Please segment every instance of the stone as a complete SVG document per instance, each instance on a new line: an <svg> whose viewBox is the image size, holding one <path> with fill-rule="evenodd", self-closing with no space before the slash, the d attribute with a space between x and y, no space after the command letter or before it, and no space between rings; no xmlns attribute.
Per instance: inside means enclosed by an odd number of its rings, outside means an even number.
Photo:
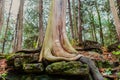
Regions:
<svg viewBox="0 0 120 80"><path fill-rule="evenodd" d="M115 42L117 43L112 44L107 47L109 52L116 51L120 51L120 42Z"/></svg>
<svg viewBox="0 0 120 80"><path fill-rule="evenodd" d="M40 73L44 71L44 67L42 63L31 63L29 64L24 64L23 66L23 70L28 73Z"/></svg>
<svg viewBox="0 0 120 80"><path fill-rule="evenodd" d="M65 75L89 75L89 69L87 64L82 64L81 62L77 61L73 61L67 62L64 61L60 62L56 62L51 64L46 67L46 72L50 74L54 74Z"/></svg>
<svg viewBox="0 0 120 80"><path fill-rule="evenodd" d="M101 44L95 41L85 40L82 45L83 45L83 49L87 51L94 51L100 53L102 53L101 46L102 48Z"/></svg>

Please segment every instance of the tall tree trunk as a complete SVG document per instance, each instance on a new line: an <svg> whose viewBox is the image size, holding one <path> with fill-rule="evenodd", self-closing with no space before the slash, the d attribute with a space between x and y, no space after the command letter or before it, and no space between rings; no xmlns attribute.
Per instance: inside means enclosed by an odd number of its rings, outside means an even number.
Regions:
<svg viewBox="0 0 120 80"><path fill-rule="evenodd" d="M92 32L93 40L97 41L96 30L95 24L94 21L94 16L91 9L90 11L88 10L89 15L90 19L91 23L90 21Z"/></svg>
<svg viewBox="0 0 120 80"><path fill-rule="evenodd" d="M13 0L11 0L11 4L10 5L8 17L7 21L7 25L5 31L3 44L2 49L2 53L4 53L5 44L7 40L6 41L7 37L7 33L9 25L10 15L11 15L11 11Z"/></svg>
<svg viewBox="0 0 120 80"><path fill-rule="evenodd" d="M77 52L71 45L68 40L66 33L66 26L65 28L66 22L65 24L66 8L67 0L53 0L51 5L51 9L49 18L47 27L45 36L42 48L40 55L40 61L42 61L42 58L46 59L50 61L66 60L74 60L78 59L81 55L74 54L72 53L77 53Z"/></svg>
<svg viewBox="0 0 120 80"><path fill-rule="evenodd" d="M76 9L75 0L72 0L72 4L73 12L73 26L74 36L75 38L73 39L77 40L78 38L78 32L77 19L77 15L76 17L77 13L76 15Z"/></svg>
<svg viewBox="0 0 120 80"><path fill-rule="evenodd" d="M38 39L39 37L38 47L41 47L43 42L43 33L44 35L43 30L43 0L39 0L39 35Z"/></svg>
<svg viewBox="0 0 120 80"><path fill-rule="evenodd" d="M104 40L102 27L101 18L100 13L98 7L97 0L95 0L96 11L97 11L99 23L100 33L100 40L102 44L103 46L104 44Z"/></svg>
<svg viewBox="0 0 120 80"><path fill-rule="evenodd" d="M65 21L66 11L66 6L67 0L52 0L51 9L47 27L45 36L42 48L39 58L39 61L42 61L43 58L49 61L54 61L65 60L69 61L74 60L78 60L78 59L83 62L88 64L91 69L91 72L95 80L103 80L103 78L98 69L95 65L93 61L90 61L92 60L84 57L80 54L75 54L78 53L71 45L68 40L66 33L66 29L65 25L66 25Z"/></svg>
<svg viewBox="0 0 120 80"><path fill-rule="evenodd" d="M82 1L78 0L78 32L79 38L79 42L82 43L82 26L81 23L82 25L81 20L81 11L80 13L81 7L81 2Z"/></svg>
<svg viewBox="0 0 120 80"><path fill-rule="evenodd" d="M70 0L68 0L68 5L69 13L70 25L72 38L74 39L74 38L73 25L71 12L71 5Z"/></svg>
<svg viewBox="0 0 120 80"><path fill-rule="evenodd" d="M17 26L17 32L16 35L17 33L16 38L16 51L22 49L22 40L23 26L23 16L24 4L24 0L20 0L20 3L19 10L17 18L18 16L17 20L18 19L17 23L18 21Z"/></svg>
<svg viewBox="0 0 120 80"><path fill-rule="evenodd" d="M111 12L112 10L113 17L115 24L116 29L118 37L119 42L120 40L120 20L118 16L117 9L115 6L114 0L109 0L110 4Z"/></svg>
<svg viewBox="0 0 120 80"><path fill-rule="evenodd" d="M4 9L4 0L0 0L0 33L1 33L3 22Z"/></svg>

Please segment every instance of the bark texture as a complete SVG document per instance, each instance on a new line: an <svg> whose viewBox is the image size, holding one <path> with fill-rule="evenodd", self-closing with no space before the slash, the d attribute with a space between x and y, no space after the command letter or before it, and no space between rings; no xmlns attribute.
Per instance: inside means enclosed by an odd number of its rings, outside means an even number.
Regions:
<svg viewBox="0 0 120 80"><path fill-rule="evenodd" d="M39 0L39 38L38 47L42 46L43 40L43 15L42 17L43 13L43 0Z"/></svg>
<svg viewBox="0 0 120 80"><path fill-rule="evenodd" d="M120 41L120 20L117 12L117 8L115 6L114 0L109 0L110 4L111 11L113 15L113 17L115 24L116 29L119 41Z"/></svg>
<svg viewBox="0 0 120 80"><path fill-rule="evenodd" d="M45 36L43 45L40 56L40 60L38 61L42 61L42 58L44 58L50 61L66 60L75 60L79 58L80 57L82 56L74 53L78 53L77 52L71 45L68 40L66 33L65 25L66 25L65 21L66 11L67 0L53 0L51 6L50 14L47 28Z"/></svg>
<svg viewBox="0 0 120 80"><path fill-rule="evenodd" d="M24 0L20 0L19 12L18 12L16 26L16 30L15 28L16 31L15 36L14 40L15 38L14 42L15 40L14 44L15 43L13 47L14 47L14 52L22 49L22 37L23 33L22 35L23 31L23 16L24 4Z"/></svg>

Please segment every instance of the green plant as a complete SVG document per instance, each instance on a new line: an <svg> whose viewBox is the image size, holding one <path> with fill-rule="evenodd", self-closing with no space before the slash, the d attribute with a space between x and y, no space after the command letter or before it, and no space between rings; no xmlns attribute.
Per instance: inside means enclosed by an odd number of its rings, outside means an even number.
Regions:
<svg viewBox="0 0 120 80"><path fill-rule="evenodd" d="M120 55L120 51L113 51L112 54L116 55Z"/></svg>
<svg viewBox="0 0 120 80"><path fill-rule="evenodd" d="M2 73L4 74L1 74L2 79L5 80L6 80L7 73Z"/></svg>

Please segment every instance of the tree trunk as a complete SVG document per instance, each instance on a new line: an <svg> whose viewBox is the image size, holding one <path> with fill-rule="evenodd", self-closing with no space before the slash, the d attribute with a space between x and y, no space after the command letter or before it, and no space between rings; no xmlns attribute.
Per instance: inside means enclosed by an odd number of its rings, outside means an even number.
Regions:
<svg viewBox="0 0 120 80"><path fill-rule="evenodd" d="M39 37L38 47L41 47L43 42L43 33L44 35L43 30L43 0L39 0L39 35L38 39Z"/></svg>
<svg viewBox="0 0 120 80"><path fill-rule="evenodd" d="M110 4L110 6L113 17L115 24L116 30L117 32L119 42L120 40L120 20L118 16L117 9L115 6L115 4L113 0L109 0Z"/></svg>
<svg viewBox="0 0 120 80"><path fill-rule="evenodd" d="M71 8L70 5L71 7L70 0L68 0L68 5L69 13L70 25L72 38L74 39L74 38L73 25L71 12Z"/></svg>
<svg viewBox="0 0 120 80"><path fill-rule="evenodd" d="M80 13L81 7L81 2L82 1L78 0L78 32L79 38L79 42L82 43L82 26L81 23L82 25L81 20L81 11Z"/></svg>
<svg viewBox="0 0 120 80"><path fill-rule="evenodd" d="M7 25L5 31L3 44L2 49L2 53L4 53L5 44L7 40L6 41L7 37L7 33L9 25L10 16L11 14L11 10L13 2L13 0L11 0L11 4L10 5L8 17L7 21Z"/></svg>
<svg viewBox="0 0 120 80"><path fill-rule="evenodd" d="M15 41L16 45L15 48L16 46L16 51L19 50L23 49L22 48L22 40L23 26L23 16L24 4L24 0L20 0L20 3L18 15L17 18L18 16L17 20L18 18L16 25L17 23L17 29L16 33L17 31L16 36L16 43Z"/></svg>
<svg viewBox="0 0 120 80"><path fill-rule="evenodd" d="M78 30L77 22L77 18L76 14L77 16L76 12L75 14L76 10L75 0L72 0L72 4L73 12L73 26L74 36L75 38L73 39L77 40L78 38Z"/></svg>
<svg viewBox="0 0 120 80"><path fill-rule="evenodd" d="M4 0L0 0L0 34L1 32L3 23L3 19L4 9Z"/></svg>
<svg viewBox="0 0 120 80"><path fill-rule="evenodd" d="M95 0L96 11L97 11L99 23L100 33L100 40L102 44L103 46L104 44L104 40L102 27L101 18L100 13L98 7L97 0Z"/></svg>
<svg viewBox="0 0 120 80"><path fill-rule="evenodd" d="M81 55L73 54L71 53L77 53L77 52L71 45L68 40L66 33L66 29L65 25L67 24L65 24L66 8L67 0L53 0L51 5L51 9L49 18L47 27L45 36L41 52L40 56L40 60L41 62L42 58L44 58L50 61L66 60L74 60L78 59Z"/></svg>

